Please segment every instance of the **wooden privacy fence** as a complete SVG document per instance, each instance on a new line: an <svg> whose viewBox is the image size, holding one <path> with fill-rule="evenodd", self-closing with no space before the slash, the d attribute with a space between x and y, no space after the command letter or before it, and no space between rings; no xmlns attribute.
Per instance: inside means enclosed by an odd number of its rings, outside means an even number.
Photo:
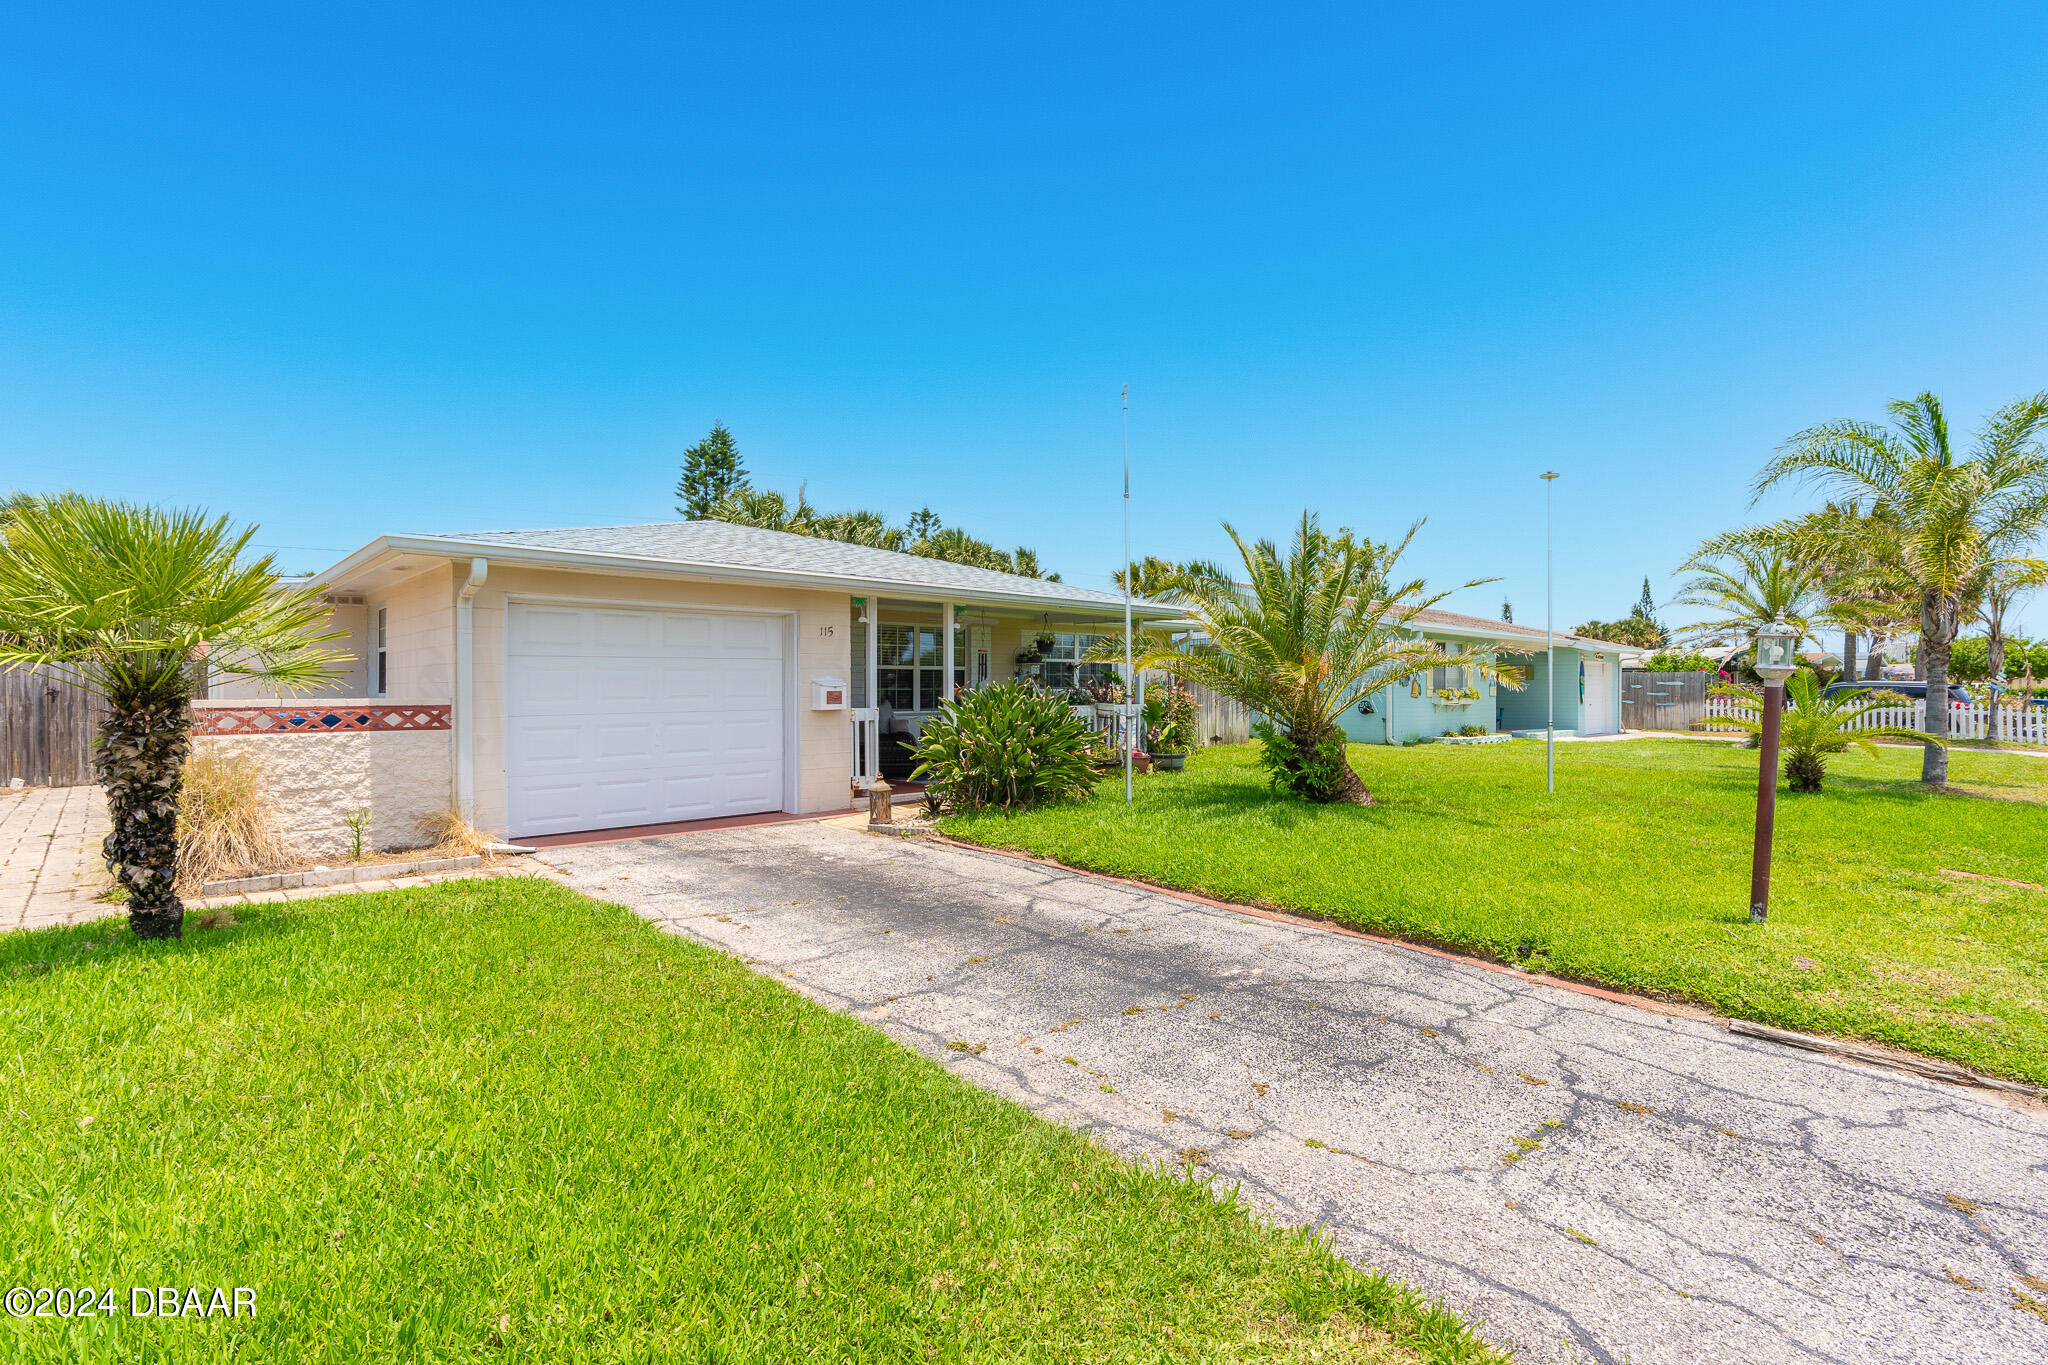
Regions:
<svg viewBox="0 0 2048 1365"><path fill-rule="evenodd" d="M91 759L94 736L105 706L98 696L54 674L34 669L0 670L0 786L19 778L27 786L84 786L95 782Z"/></svg>
<svg viewBox="0 0 2048 1365"><path fill-rule="evenodd" d="M1999 708L1999 738L2006 743L2048 744L2048 708L2032 705L2002 704ZM1906 705L1886 706L1873 710L1847 727L1852 730L1890 725L1925 731L1924 703L1916 701ZM1950 736L1959 739L1990 739L1990 709L1982 705L1950 704ZM1735 715L1754 717L1755 712L1743 710L1726 698L1710 697L1706 704L1706 720Z"/></svg>
<svg viewBox="0 0 2048 1365"><path fill-rule="evenodd" d="M1630 730L1654 730L1685 731L1705 717L1708 681L1713 675L1699 671L1677 672L1656 672L1644 670L1624 670L1622 684L1622 728Z"/></svg>
<svg viewBox="0 0 2048 1365"><path fill-rule="evenodd" d="M1177 681L1161 671L1145 670L1143 680L1147 691L1172 685L1185 686L1194 696L1196 713L1194 724L1196 748L1212 743L1245 743L1251 739L1251 711L1241 703L1200 686Z"/></svg>

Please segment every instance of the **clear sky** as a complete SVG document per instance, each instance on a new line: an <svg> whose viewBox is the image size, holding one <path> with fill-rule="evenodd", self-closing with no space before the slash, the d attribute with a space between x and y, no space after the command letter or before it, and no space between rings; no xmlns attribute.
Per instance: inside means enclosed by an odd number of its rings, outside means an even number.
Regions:
<svg viewBox="0 0 2048 1365"><path fill-rule="evenodd" d="M2048 380L2048 6L969 5L916 6L17 6L0 56L0 483L207 506L259 524L287 570L319 567L380 533L664 520L681 451L717 419L732 427L756 481L902 517L919 507L1098 587L1120 560L1118 387L1129 382L1137 552L1221 557L1220 521L1278 536L1303 507L1381 537L1426 516L1411 563L1436 583L1498 575L1450 605L1542 621L1542 469L1558 468L1558 623L1623 614L1647 573L1660 600L1690 545L1747 517L1749 476L1796 429L1931 387L1962 426Z"/></svg>

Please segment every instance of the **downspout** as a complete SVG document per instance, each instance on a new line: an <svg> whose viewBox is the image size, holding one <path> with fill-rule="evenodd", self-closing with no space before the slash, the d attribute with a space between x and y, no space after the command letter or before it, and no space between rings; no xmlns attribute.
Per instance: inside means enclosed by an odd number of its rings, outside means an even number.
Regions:
<svg viewBox="0 0 2048 1365"><path fill-rule="evenodd" d="M455 747L457 805L464 819L473 821L475 813L475 746L474 705L475 701L473 599L484 584L488 573L488 561L481 556L471 559L468 576L460 590L456 607L454 738Z"/></svg>

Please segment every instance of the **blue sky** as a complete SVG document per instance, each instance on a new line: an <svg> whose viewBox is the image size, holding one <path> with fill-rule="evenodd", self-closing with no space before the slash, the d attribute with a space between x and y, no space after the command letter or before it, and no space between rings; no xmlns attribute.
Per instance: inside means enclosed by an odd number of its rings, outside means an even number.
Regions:
<svg viewBox="0 0 2048 1365"><path fill-rule="evenodd" d="M1622 614L1648 574L1660 599L1690 545L1749 516L1748 477L1793 430L1932 387L1961 424L2047 382L2048 8L1887 6L1309 7L949 6L912 7L241 7L40 7L12 15L0 79L0 483L199 504L258 522L287 569L319 566L381 532L663 520L681 451L716 419L734 429L756 481L904 516L921 505L999 544L1029 543L1070 581L1100 585L1120 559L1118 388L1130 382L1138 553L1219 557L1222 521L1280 535L1302 508L1379 536L1426 516L1411 564L1435 583L1498 575L1451 605L1542 620L1541 469L1557 468L1559 624Z"/></svg>

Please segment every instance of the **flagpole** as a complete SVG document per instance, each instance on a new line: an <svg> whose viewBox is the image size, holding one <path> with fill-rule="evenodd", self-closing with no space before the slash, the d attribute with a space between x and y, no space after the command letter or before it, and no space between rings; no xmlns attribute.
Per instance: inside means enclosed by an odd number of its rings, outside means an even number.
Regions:
<svg viewBox="0 0 2048 1365"><path fill-rule="evenodd" d="M1546 792L1555 792L1554 731L1555 674L1554 669L1554 595L1552 509L1554 480L1560 476L1554 470L1540 475L1546 486Z"/></svg>
<svg viewBox="0 0 2048 1365"><path fill-rule="evenodd" d="M1130 502L1128 390L1126 382L1122 392L1123 456L1123 507L1125 570L1123 577L1124 617L1124 640L1126 695L1122 732L1127 806L1133 802L1133 719L1130 708L1136 685L1133 669L1131 589L1132 580Z"/></svg>

